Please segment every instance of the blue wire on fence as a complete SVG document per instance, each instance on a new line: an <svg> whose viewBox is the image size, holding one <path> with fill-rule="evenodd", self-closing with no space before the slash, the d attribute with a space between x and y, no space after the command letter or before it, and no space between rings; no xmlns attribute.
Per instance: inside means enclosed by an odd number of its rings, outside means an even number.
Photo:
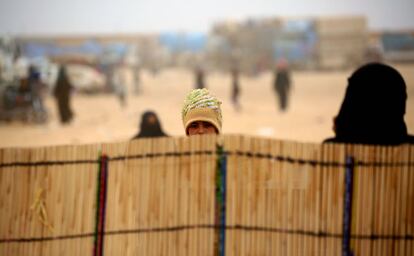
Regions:
<svg viewBox="0 0 414 256"><path fill-rule="evenodd" d="M353 253L350 247L351 230L352 218L352 207L353 185L353 178L354 164L355 162L353 156L346 156L345 181L344 201L343 222L343 230L342 253L343 256L353 256Z"/></svg>
<svg viewBox="0 0 414 256"><path fill-rule="evenodd" d="M227 157L225 153L224 155L223 147L217 145L217 150L218 154L216 170L216 186L215 190L216 192L215 199L216 197L215 208L215 224L218 228L216 231L215 236L214 255L219 256L225 256L225 246L226 224L226 175Z"/></svg>

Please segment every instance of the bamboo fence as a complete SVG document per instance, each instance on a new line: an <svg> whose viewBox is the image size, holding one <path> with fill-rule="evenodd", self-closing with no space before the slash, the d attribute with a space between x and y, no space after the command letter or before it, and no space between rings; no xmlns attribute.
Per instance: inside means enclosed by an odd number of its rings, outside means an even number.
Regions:
<svg viewBox="0 0 414 256"><path fill-rule="evenodd" d="M263 255L347 255L346 245L357 255L414 255L414 146L406 145L387 147L302 143L235 135L218 136L199 136L184 138L143 139L119 143L35 148L28 149L16 148L0 149L0 255ZM345 200L351 195L352 202ZM352 164L347 162L347 158L353 160Z"/></svg>

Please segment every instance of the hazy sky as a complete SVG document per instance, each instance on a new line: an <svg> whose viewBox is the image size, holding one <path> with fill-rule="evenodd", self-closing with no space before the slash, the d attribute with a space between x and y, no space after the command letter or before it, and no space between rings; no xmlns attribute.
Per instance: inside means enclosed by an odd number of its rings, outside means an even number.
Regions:
<svg viewBox="0 0 414 256"><path fill-rule="evenodd" d="M347 14L366 15L369 27L376 30L383 29L414 29L414 0L284 0L200 0L82 0L0 0L0 34L8 33L15 34L60 34L83 33L114 33L137 32L180 31L208 31L212 23L226 18L241 19L250 17L284 16L288 17Z"/></svg>

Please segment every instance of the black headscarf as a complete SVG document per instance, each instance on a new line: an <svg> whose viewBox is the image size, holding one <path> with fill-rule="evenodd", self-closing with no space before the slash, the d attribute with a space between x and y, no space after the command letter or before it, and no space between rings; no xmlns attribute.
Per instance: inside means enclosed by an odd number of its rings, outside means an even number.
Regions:
<svg viewBox="0 0 414 256"><path fill-rule="evenodd" d="M403 78L398 71L391 67L380 63L371 63L361 67L354 72L348 80L348 85L345 96L338 115L335 119L335 129L336 137L327 141L336 142L387 145L394 145L406 142L408 138L406 125L404 119L407 95L406 90L406 85Z"/></svg>
<svg viewBox="0 0 414 256"><path fill-rule="evenodd" d="M135 139L149 137L159 137L168 136L167 134L163 132L160 122L155 112L151 111L147 111L145 112L144 112L141 118L140 129L139 133L132 139Z"/></svg>
<svg viewBox="0 0 414 256"><path fill-rule="evenodd" d="M59 70L55 86L54 91L55 98L56 97L62 97L67 98L70 93L71 89L72 91L72 86L69 79L66 66L62 65Z"/></svg>

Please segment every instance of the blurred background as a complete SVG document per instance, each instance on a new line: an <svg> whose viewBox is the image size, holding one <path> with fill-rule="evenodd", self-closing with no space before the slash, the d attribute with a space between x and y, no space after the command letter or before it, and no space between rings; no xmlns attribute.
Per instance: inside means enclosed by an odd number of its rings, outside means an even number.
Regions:
<svg viewBox="0 0 414 256"><path fill-rule="evenodd" d="M164 132L171 136L184 136L180 111L185 96L192 88L206 87L223 102L223 133L237 133L308 142L319 142L333 135L332 122L342 102L348 78L357 67L371 61L380 61L392 65L402 74L406 82L408 95L406 121L409 133L414 134L414 15L414 4L413 0L378 1L370 0L362 1L352 0L331 2L327 0L309 1L302 0L282 1L198 1L182 0L170 2L157 0L129 1L88 0L84 1L40 0L36 1L2 0L0 4L0 147L76 144L129 140L138 133L142 113L153 110L158 116ZM280 107L280 97L274 90L275 71L282 67L290 72L290 88L285 107ZM62 120L57 89L61 67L65 67L70 89L68 93L70 114ZM236 80L238 89L233 88Z"/></svg>

